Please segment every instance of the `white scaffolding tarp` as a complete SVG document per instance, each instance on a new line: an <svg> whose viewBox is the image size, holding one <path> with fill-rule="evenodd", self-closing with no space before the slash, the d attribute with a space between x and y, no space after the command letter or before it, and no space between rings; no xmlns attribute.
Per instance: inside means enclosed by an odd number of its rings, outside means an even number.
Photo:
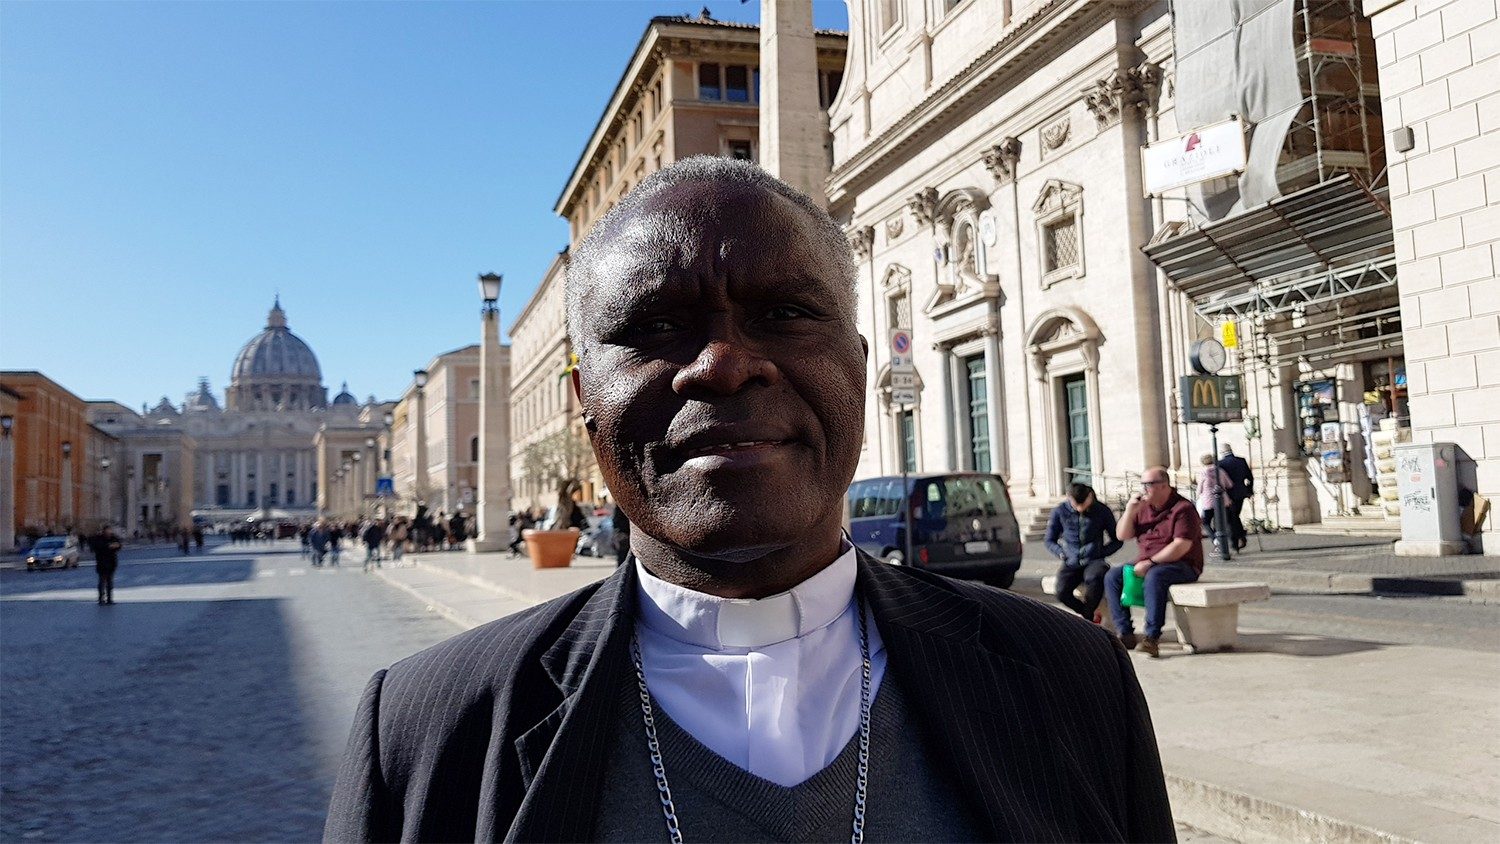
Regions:
<svg viewBox="0 0 1500 844"><path fill-rule="evenodd" d="M1200 208L1207 210L1211 219L1234 215L1278 197L1277 166L1286 135L1304 101L1293 42L1293 0L1177 0L1173 4L1174 26L1176 120L1181 133L1238 116L1252 125L1247 164L1235 189L1215 197L1204 197L1200 189L1192 190Z"/></svg>

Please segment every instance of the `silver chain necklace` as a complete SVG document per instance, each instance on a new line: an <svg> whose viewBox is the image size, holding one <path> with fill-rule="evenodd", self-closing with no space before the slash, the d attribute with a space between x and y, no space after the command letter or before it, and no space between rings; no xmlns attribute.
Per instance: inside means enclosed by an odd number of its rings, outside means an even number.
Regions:
<svg viewBox="0 0 1500 844"><path fill-rule="evenodd" d="M869 761L871 712L871 693L872 671L866 618L862 604L856 599L856 610L858 614L862 663L857 777L851 840L852 844L863 844L864 830ZM638 635L632 631L631 646L649 752L669 839L674 844L682 844L683 839L664 765L654 719L654 710L646 683Z"/></svg>

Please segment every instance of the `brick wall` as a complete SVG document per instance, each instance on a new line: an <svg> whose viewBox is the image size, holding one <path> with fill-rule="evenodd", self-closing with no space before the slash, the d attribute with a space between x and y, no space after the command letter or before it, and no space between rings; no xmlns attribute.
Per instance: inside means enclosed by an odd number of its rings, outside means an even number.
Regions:
<svg viewBox="0 0 1500 844"><path fill-rule="evenodd" d="M1389 143L1391 199L1398 267L1412 423L1416 441L1455 441L1478 462L1479 492L1500 501L1500 281L1495 272L1500 263L1500 0L1365 0L1376 40L1386 130L1412 129L1415 146L1405 154Z"/></svg>

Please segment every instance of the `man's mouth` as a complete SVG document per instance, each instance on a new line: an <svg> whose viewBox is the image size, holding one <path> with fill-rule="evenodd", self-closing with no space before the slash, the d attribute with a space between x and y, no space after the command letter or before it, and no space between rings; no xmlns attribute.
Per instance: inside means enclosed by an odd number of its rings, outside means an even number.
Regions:
<svg viewBox="0 0 1500 844"><path fill-rule="evenodd" d="M789 444L790 440L751 440L738 442L708 445L690 449L684 453L685 459L715 455L729 455L773 448Z"/></svg>

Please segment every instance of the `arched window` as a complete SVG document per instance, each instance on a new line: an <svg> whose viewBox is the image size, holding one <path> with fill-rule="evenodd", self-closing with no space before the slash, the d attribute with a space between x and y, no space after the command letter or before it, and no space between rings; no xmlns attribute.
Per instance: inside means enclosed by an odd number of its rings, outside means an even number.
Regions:
<svg viewBox="0 0 1500 844"><path fill-rule="evenodd" d="M475 436L471 439L470 446L470 461L477 463L479 460L479 436Z"/></svg>

